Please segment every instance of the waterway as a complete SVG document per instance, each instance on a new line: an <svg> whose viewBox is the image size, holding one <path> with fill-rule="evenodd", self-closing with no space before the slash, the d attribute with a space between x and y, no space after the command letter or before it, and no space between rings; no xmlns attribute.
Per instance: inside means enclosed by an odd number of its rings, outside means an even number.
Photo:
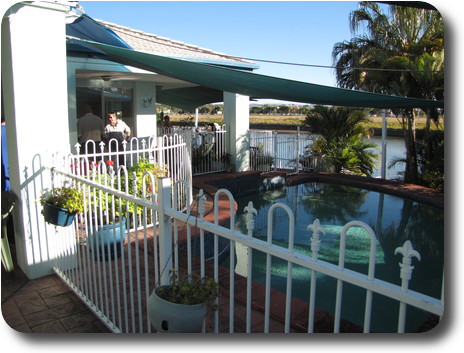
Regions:
<svg viewBox="0 0 464 353"><path fill-rule="evenodd" d="M406 155L406 149L403 137L387 137L386 154L386 179L389 180L399 179L403 179L403 175L405 170L405 162L399 162L390 168L387 168L392 160L404 159ZM379 136L375 136L369 139L369 143L374 143L378 148L379 158L376 164L372 177L381 177L381 166L382 138ZM286 132L281 134L287 134L292 135L294 134Z"/></svg>
<svg viewBox="0 0 464 353"><path fill-rule="evenodd" d="M387 180L396 179L403 179L403 175L405 168L405 162L396 163L396 165L389 169L388 166L392 160L399 159L404 159L406 155L406 149L404 139L399 137L387 137L386 160L387 161L386 178ZM381 154L382 148L381 150L382 141L381 137L374 136L369 140L371 143L375 143L378 147ZM381 160L380 158L376 165L376 167L372 176L375 177L380 177L381 173Z"/></svg>

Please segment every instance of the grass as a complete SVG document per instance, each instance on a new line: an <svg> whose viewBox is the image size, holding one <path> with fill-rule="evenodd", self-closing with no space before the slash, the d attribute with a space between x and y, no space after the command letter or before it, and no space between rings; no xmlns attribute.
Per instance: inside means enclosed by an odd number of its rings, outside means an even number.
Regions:
<svg viewBox="0 0 464 353"><path fill-rule="evenodd" d="M303 125L305 115L286 116L284 115L250 115L250 124L275 124L293 126ZM214 122L222 125L224 121L223 119L223 115L217 115L199 114L199 126ZM182 123L191 122L192 125L194 121L194 115L170 115L172 122ZM389 117L387 120L387 128L392 129L402 129L401 119L394 117ZM371 122L367 125L371 128L382 128L382 117L370 117ZM416 118L416 129L424 129L426 121L425 117ZM443 130L443 117L440 120L440 128L432 124L431 127L432 130Z"/></svg>

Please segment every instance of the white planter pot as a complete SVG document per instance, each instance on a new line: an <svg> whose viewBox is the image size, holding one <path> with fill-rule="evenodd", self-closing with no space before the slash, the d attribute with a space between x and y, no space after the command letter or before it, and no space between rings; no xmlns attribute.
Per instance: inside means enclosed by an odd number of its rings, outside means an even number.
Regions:
<svg viewBox="0 0 464 353"><path fill-rule="evenodd" d="M156 287L148 299L148 316L153 327L157 332L166 333L190 333L201 332L202 324L207 312L207 305L206 303L191 305L176 304L165 300L159 297L156 293Z"/></svg>
<svg viewBox="0 0 464 353"><path fill-rule="evenodd" d="M126 218L122 217L120 222L115 223L106 225L98 226L96 232L89 234L88 242L96 260L98 258L97 252L98 250L100 259L103 259L103 257L107 260L115 257L119 257L121 250L121 243L124 243L126 234Z"/></svg>

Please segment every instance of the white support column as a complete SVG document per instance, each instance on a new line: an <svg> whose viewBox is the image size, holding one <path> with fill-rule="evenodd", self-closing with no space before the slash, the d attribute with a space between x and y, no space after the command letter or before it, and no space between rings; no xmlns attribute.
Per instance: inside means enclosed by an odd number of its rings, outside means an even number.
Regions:
<svg viewBox="0 0 464 353"><path fill-rule="evenodd" d="M165 177L158 179L158 203L162 209L162 213L159 218L159 243L160 265L160 285L165 285L169 284L170 276L169 277L170 272L173 267L172 254L173 249L172 244L171 231L172 233L171 218L165 214L165 210L171 208L171 202L170 179Z"/></svg>
<svg viewBox="0 0 464 353"><path fill-rule="evenodd" d="M224 92L224 122L227 126L228 136L228 150L231 155L231 159L235 165L235 171L245 171L249 169L249 142L247 136L247 132L249 128L249 97L237 94L236 93Z"/></svg>
<svg viewBox="0 0 464 353"><path fill-rule="evenodd" d="M1 56L3 93L6 123L10 173L12 190L19 199L13 216L15 224L15 239L17 247L18 264L29 278L35 278L51 273L54 260L58 251L56 239L62 232L44 224L43 218L38 209L37 198L41 190L50 186L50 179L47 172L39 171L47 155L52 151L58 151L64 155L70 151L67 95L67 81L65 15L63 6L49 2L45 8L35 1L30 4L19 8L3 18L1 32ZM41 180L42 172L46 176Z"/></svg>
<svg viewBox="0 0 464 353"><path fill-rule="evenodd" d="M156 119L156 87L154 83L144 82L136 82L135 85L134 104L135 124L135 131L133 131L131 135L143 138L156 135L157 122Z"/></svg>

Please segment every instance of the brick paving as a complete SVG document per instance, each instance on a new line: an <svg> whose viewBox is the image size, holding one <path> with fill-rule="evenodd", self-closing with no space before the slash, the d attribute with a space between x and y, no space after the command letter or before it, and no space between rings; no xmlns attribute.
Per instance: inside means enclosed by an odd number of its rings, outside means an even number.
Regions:
<svg viewBox="0 0 464 353"><path fill-rule="evenodd" d="M57 275L50 275L29 281L16 265L14 277L10 277L2 271L2 314L5 321L11 328L19 332L28 333L100 333L111 332L100 321Z"/></svg>

